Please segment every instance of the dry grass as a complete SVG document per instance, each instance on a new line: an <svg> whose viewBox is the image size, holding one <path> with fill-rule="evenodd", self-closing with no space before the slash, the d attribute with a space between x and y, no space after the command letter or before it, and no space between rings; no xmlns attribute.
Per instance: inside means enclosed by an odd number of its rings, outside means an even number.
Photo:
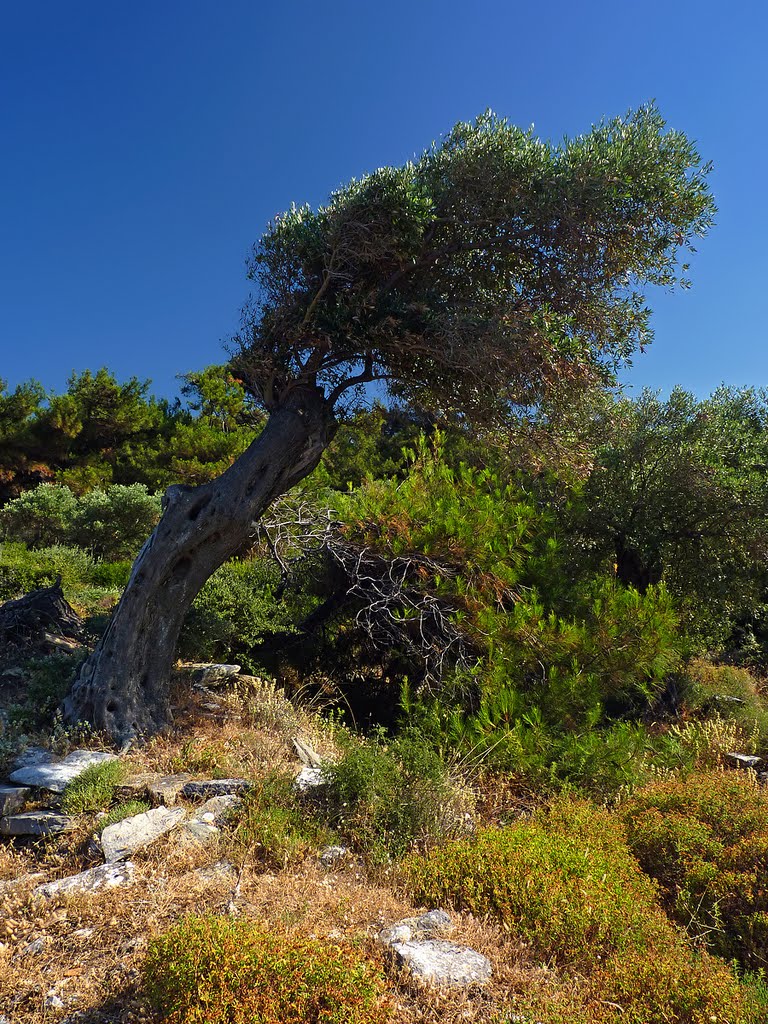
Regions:
<svg viewBox="0 0 768 1024"><path fill-rule="evenodd" d="M83 815L75 829L48 841L14 847L0 844L0 1013L16 1024L159 1024L142 993L142 971L148 942L188 914L233 914L289 935L354 942L386 970L396 1024L500 1024L519 1008L532 1019L582 1021L587 994L578 976L567 977L537 960L501 923L455 913L452 940L486 954L494 968L490 984L465 991L439 991L423 987L395 966L390 953L374 941L380 927L428 908L412 906L397 887L391 868L370 869L351 857L331 869L321 866L315 851L289 869L268 871L249 852L226 871L209 871L233 846L226 838L205 846L176 831L135 856L136 878L131 886L88 896L70 896L44 901L32 897L33 888L41 882L68 875L102 862L92 842L94 819ZM243 776L257 782L276 770L296 773L300 767L290 741L299 734L326 757L335 753L334 732L305 710L296 710L272 687L252 684L237 692L209 694L180 685L175 694L175 727L171 733L127 754L127 770L138 773L186 771L199 777ZM486 823L506 823L529 811L535 802L532 794L481 776L476 779L477 817ZM532 1007L547 1008L534 1017Z"/></svg>
<svg viewBox="0 0 768 1024"><path fill-rule="evenodd" d="M393 972L386 952L376 946L372 937L385 924L418 911L385 886L369 880L354 864L331 873L310 859L295 872L260 874L246 866L238 882L237 875L203 876L198 870L213 864L219 851L170 839L157 843L138 864L137 880L130 888L43 901L31 895L38 878L20 882L2 895L3 946L0 952L0 1009L17 1024L59 1020L77 1010L82 1021L148 1022L154 1020L140 993L141 968L148 938L166 931L176 920L188 913L234 913L280 931L318 938L368 940L371 959L387 964L392 975L396 1022L489 1021L495 1012L514 1000L515 992L529 992L551 983L549 973L528 963L524 952L496 927L457 915L454 939L484 952L494 964L493 984L469 993L436 993L415 985L404 973ZM46 999L55 994L65 1005L59 1009L46 1008Z"/></svg>
<svg viewBox="0 0 768 1024"><path fill-rule="evenodd" d="M141 973L147 942L189 913L234 913L277 930L305 936L362 942L373 960L385 966L391 979L395 1024L488 1022L520 994L544 993L554 980L551 972L532 963L524 950L499 927L457 914L454 940L485 952L495 968L491 985L468 992L439 993L414 983L373 940L380 927L421 910L398 896L385 869L371 876L359 862L349 861L330 871L313 855L292 870L266 874L247 860L240 873L203 873L222 857L223 843L204 846L174 833L134 857L138 872L132 886L100 893L43 900L32 896L34 887L44 881L71 874L101 862L91 842L93 823L86 815L71 833L18 848L0 846L0 1011L16 1024L37 1024L65 1020L85 1024L150 1022L155 1020L141 993ZM185 770L205 776L242 776L255 779L276 768L299 769L290 741L298 733L326 755L333 754L333 734L305 712L294 710L279 694L250 687L245 693L212 696L180 687L176 695L174 732L127 754L129 772Z"/></svg>

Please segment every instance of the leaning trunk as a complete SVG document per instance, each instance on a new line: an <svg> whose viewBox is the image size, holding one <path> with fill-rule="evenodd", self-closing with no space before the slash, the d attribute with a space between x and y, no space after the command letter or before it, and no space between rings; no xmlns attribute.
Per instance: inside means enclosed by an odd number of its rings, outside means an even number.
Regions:
<svg viewBox="0 0 768 1024"><path fill-rule="evenodd" d="M335 425L330 407L320 389L306 388L294 391L270 417L262 433L229 469L215 480L196 488L173 486L166 492L161 520L137 557L127 586L107 630L89 659L85 662L63 705L66 721L86 720L124 745L135 737L159 732L170 724L169 680L181 626L198 591L214 571L234 554L253 532L253 525L272 501L312 471L333 436Z"/></svg>

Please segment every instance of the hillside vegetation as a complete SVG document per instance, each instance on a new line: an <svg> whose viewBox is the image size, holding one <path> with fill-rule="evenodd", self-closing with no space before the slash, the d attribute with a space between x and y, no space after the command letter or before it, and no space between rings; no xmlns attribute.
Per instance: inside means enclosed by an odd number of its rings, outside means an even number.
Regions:
<svg viewBox="0 0 768 1024"><path fill-rule="evenodd" d="M178 654L184 662L237 663L240 682L211 696L180 673L175 687L175 727L61 798L78 827L60 838L0 845L0 1009L22 1024L38 1020L309 1021L651 1022L754 1024L768 1020L768 785L768 579L768 395L723 388L704 402L677 388L670 397L597 398L554 437L523 423L512 437L467 432L462 424L377 405L343 425L316 473L274 507L241 551L204 585L187 619ZM160 513L160 491L172 481L201 482L219 473L262 427L238 383L211 369L185 378L184 404L157 402L137 380L121 386L106 370L73 378L65 395L45 395L34 383L0 394L0 602L56 582L85 623L86 642L72 651L1 649L2 768L32 743L57 750L101 746L99 735L63 726L56 712L77 664L107 626L138 549ZM32 896L34 871L58 878L93 864L92 834L147 805L121 789L121 771L248 779L250 792L213 845L188 845L171 835L139 856L132 896L61 897L41 909ZM396 972L371 937L383 924L421 908L443 907L456 914L461 936L492 959L493 982L460 994L425 990ZM297 792L291 742L305 736L323 754L322 786L311 796ZM58 982L80 1000L59 1008L44 999ZM349 851L331 870L317 859L332 844ZM761 758L747 771L733 754ZM208 873L225 859L235 875ZM39 936L47 938L42 955L28 953Z"/></svg>

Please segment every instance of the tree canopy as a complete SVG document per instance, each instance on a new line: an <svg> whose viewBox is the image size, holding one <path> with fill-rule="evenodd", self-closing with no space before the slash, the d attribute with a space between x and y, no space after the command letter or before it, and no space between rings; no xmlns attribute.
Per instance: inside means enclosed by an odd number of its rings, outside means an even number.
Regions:
<svg viewBox="0 0 768 1024"><path fill-rule="evenodd" d="M479 422L495 422L517 408L542 403L571 386L610 381L617 364L652 339L645 287L688 283L679 257L711 226L715 207L705 182L708 169L684 133L668 129L655 107L648 106L559 144L545 142L488 111L472 123L460 123L420 158L399 167L382 168L335 191L325 207L295 206L274 220L250 255L249 275L258 288L244 312L233 365L247 388L271 411L298 385L321 385L333 403L360 382L384 380L392 392L412 404L459 412Z"/></svg>

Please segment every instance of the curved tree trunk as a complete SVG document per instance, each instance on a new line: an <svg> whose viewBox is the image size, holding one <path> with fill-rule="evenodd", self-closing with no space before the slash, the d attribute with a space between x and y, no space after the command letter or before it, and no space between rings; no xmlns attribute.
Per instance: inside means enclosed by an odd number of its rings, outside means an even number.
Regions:
<svg viewBox="0 0 768 1024"><path fill-rule="evenodd" d="M308 387L292 391L282 406L272 413L262 433L227 471L217 479L198 487L172 486L165 494L163 517L136 559L128 584L104 636L81 669L62 707L65 721L86 720L121 743L162 730L172 722L167 690L180 630L194 597L213 572L239 549L252 532L253 525L272 501L312 471L332 438L336 428L331 406L320 389Z"/></svg>

